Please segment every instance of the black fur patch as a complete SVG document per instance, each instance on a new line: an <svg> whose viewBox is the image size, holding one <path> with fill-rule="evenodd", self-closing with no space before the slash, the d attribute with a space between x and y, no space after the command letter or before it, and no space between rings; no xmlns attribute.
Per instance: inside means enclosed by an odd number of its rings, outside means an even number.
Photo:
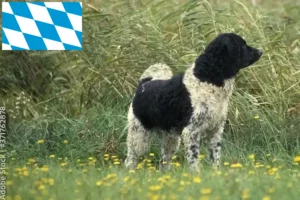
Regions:
<svg viewBox="0 0 300 200"><path fill-rule="evenodd" d="M183 128L187 125L192 115L192 108L191 104L190 95L183 83L183 74L174 76L168 80L141 81L136 91L132 106L134 115L139 119L144 127L148 129L158 128L162 130L169 131L174 129L181 132Z"/></svg>
<svg viewBox="0 0 300 200"><path fill-rule="evenodd" d="M215 159L213 154L213 150L211 149L209 149L210 157L210 159L213 163Z"/></svg>
<svg viewBox="0 0 300 200"><path fill-rule="evenodd" d="M139 85L140 85L147 82L152 80L152 77L147 77L145 78L141 80L140 79Z"/></svg>
<svg viewBox="0 0 300 200"><path fill-rule="evenodd" d="M238 73L240 69L244 68L252 64L258 60L262 56L262 51L251 47L247 45L245 41L239 36L230 32L225 34L221 34L208 45L203 53L197 58L195 62L194 75L203 82L207 82L213 84L217 86L223 86L225 80L234 77Z"/></svg>

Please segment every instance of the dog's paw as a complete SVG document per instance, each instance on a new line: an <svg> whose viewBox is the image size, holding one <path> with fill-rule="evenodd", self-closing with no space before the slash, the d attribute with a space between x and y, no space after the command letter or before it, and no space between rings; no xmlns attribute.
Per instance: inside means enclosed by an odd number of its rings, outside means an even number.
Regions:
<svg viewBox="0 0 300 200"><path fill-rule="evenodd" d="M191 164L189 167L189 171L194 174L196 173L200 173L200 168L198 163L193 163L195 164Z"/></svg>
<svg viewBox="0 0 300 200"><path fill-rule="evenodd" d="M169 171L171 167L170 168L170 163L164 161L160 161L159 168L160 171L165 171L165 172Z"/></svg>
<svg viewBox="0 0 300 200"><path fill-rule="evenodd" d="M137 165L135 161L132 160L127 158L125 161L125 167L130 170L135 170Z"/></svg>

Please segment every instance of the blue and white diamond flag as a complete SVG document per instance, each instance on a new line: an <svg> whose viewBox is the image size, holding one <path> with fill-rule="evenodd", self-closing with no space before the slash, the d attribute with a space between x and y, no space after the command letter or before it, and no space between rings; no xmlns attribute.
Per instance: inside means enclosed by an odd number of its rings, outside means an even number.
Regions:
<svg viewBox="0 0 300 200"><path fill-rule="evenodd" d="M82 50L82 2L2 2L2 50Z"/></svg>

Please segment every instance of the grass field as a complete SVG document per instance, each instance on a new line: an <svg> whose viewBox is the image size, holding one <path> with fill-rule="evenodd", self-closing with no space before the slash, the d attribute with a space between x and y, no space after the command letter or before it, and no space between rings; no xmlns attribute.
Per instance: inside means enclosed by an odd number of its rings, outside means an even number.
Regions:
<svg viewBox="0 0 300 200"><path fill-rule="evenodd" d="M9 122L7 142L7 199L24 200L41 199L75 199L126 200L137 199L227 199L298 200L300 195L300 7L300 3L295 0L233 1L225 0L198 1L160 0L131 1L109 0L87 0L84 5L83 22L83 51L53 52L0 52L0 98L1 106L5 106L9 116ZM236 81L236 88L232 97L228 120L226 125L222 150L222 168L217 172L210 168L205 144L201 146L201 174L191 174L185 166L183 148L174 157L171 171L163 173L156 170L160 154L160 141L157 135L153 137L151 148L141 161L137 170L127 171L123 165L126 153L126 120L127 112L138 78L147 67L157 62L167 63L174 72L183 72L203 50L206 44L221 32L234 32L242 36L251 46L263 48L264 54L259 62L239 74Z"/></svg>

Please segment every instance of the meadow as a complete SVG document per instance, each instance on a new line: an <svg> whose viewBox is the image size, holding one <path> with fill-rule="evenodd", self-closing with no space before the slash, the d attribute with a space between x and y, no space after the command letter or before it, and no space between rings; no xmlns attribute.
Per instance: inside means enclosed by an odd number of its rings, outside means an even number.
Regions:
<svg viewBox="0 0 300 200"><path fill-rule="evenodd" d="M300 195L300 4L298 0L243 0L239 1L221 0L200 1L160 0L131 1L109 0L88 0L84 2L83 19L83 51L50 51L46 52L30 51L0 51L0 101L9 115L6 159L8 168L6 174L7 199L19 200L44 199L50 200L73 199L129 200L134 199L175 199L225 199L298 200ZM129 171L124 168L124 161L126 154L127 111L139 76L150 65L159 62L168 64L175 73L184 71L204 49L206 44L222 32L234 32L242 36L250 45L264 49L264 55L255 65L240 72L236 79L236 87L231 99L229 115L226 125L222 149L222 165L220 170L211 170L205 144L201 148L201 174L191 174L186 167L182 147L173 159L171 172L161 172L156 168L160 157L160 139L154 135L149 152L141 159L137 169Z"/></svg>

